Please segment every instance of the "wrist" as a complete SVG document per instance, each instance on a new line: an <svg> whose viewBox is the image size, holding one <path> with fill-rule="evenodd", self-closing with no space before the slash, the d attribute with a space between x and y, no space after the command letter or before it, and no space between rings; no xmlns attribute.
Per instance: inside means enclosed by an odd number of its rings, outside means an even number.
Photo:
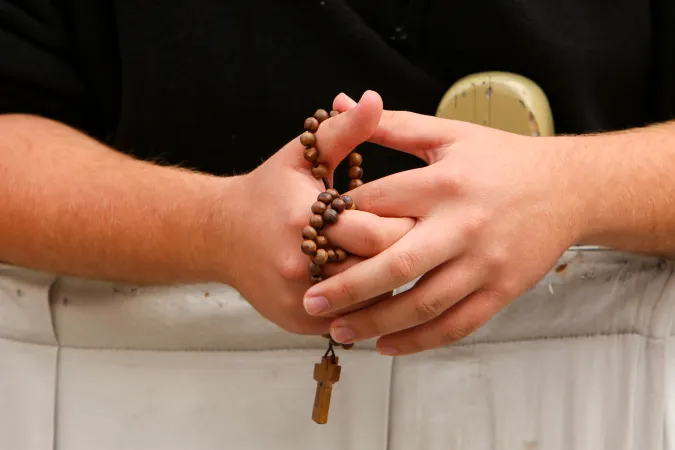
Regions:
<svg viewBox="0 0 675 450"><path fill-rule="evenodd" d="M207 199L205 225L204 251L209 257L203 259L206 264L204 268L209 280L235 286L237 277L237 263L239 259L237 249L237 243L243 241L243 223L242 218L245 213L243 195L245 191L243 187L245 176L233 176L229 177L212 177L205 190Z"/></svg>
<svg viewBox="0 0 675 450"><path fill-rule="evenodd" d="M553 168L563 176L551 176L553 182L550 188L553 192L552 198L561 203L552 206L556 209L560 209L565 212L558 218L569 233L570 245L583 244L592 239L605 225L603 216L600 212L605 193L603 188L603 184L598 173L602 166L600 162L601 157L588 137L582 136L560 136L549 138L536 138L540 139L553 139L555 143L550 147L557 155L557 163Z"/></svg>
<svg viewBox="0 0 675 450"><path fill-rule="evenodd" d="M631 188L626 184L629 177L632 152L625 141L626 136L607 134L566 137L567 152L573 161L574 173L570 187L571 195L576 196L582 206L579 210L579 232L576 243L582 245L593 245L608 246L612 239L610 236L633 226L629 222L634 221L634 215L630 209L631 196Z"/></svg>

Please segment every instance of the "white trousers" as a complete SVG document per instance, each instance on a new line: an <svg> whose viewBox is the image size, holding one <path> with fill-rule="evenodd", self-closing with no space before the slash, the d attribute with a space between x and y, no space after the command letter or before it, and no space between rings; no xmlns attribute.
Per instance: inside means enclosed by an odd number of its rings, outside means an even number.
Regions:
<svg viewBox="0 0 675 450"><path fill-rule="evenodd" d="M287 334L260 317L234 290L222 285L138 288L50 275L8 266L0 266L0 450L193 450L256 449L321 450L333 449L396 450L440 449L467 450L644 450L675 449L673 320L675 309L675 283L672 262L608 251L568 251L560 261L561 266L476 333L455 346L401 358L384 357L373 351L373 342L358 344L353 351L341 351L342 378L335 386L328 425L316 425L310 420L314 392L313 367L325 351L325 339Z"/></svg>

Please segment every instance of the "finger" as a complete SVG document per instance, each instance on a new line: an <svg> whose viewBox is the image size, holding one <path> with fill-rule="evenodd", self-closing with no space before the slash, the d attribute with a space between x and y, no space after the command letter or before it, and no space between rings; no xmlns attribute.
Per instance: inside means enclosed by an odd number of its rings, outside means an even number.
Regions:
<svg viewBox="0 0 675 450"><path fill-rule="evenodd" d="M461 136L465 135L473 126L465 122L446 119L404 111L398 111L384 110L377 129L367 141L409 153L420 158L431 165L439 159L438 149L443 149L451 145ZM334 98L333 109L342 112L347 111L355 107L357 103L346 94L342 93Z"/></svg>
<svg viewBox="0 0 675 450"><path fill-rule="evenodd" d="M365 301L351 306L345 309L340 311L336 311L331 314L327 315L325 318L332 319L364 309L367 309L372 306L379 303L387 300L391 298L394 292L387 292L376 297L369 299Z"/></svg>
<svg viewBox="0 0 675 450"><path fill-rule="evenodd" d="M349 192L360 210L369 212L378 216L391 217L422 217L428 214L430 210L439 204L440 195L446 196L459 191L461 181L453 175L440 173L437 166L430 166L397 173L369 182Z"/></svg>
<svg viewBox="0 0 675 450"><path fill-rule="evenodd" d="M448 345L455 343L468 336L481 327L497 313L505 304L502 297L489 291L479 291L464 299L439 317L422 325L382 337L377 341L377 348L380 353L387 355L407 355Z"/></svg>
<svg viewBox="0 0 675 450"><path fill-rule="evenodd" d="M344 261L340 262L335 262L326 264L322 266L322 271L324 278L328 278L336 275L358 264L365 259L357 256L348 256Z"/></svg>
<svg viewBox="0 0 675 450"><path fill-rule="evenodd" d="M322 122L315 134L316 142L315 146L319 151L319 157L318 162L325 165L331 171L356 147L367 140L375 130L380 119L382 111L382 99L378 94L372 91L366 91L357 105L345 113L329 119ZM299 168L307 168L307 162L304 158L304 148L299 139L295 139L281 151L292 166Z"/></svg>
<svg viewBox="0 0 675 450"><path fill-rule="evenodd" d="M307 312L312 315L323 315L346 308L363 301L394 290L414 280L459 253L459 243L446 239L438 241L429 237L440 233L426 222L418 222L414 229L385 251L311 287L305 294L304 305Z"/></svg>
<svg viewBox="0 0 675 450"><path fill-rule="evenodd" d="M417 326L435 319L461 300L480 288L483 284L486 273L482 268L477 268L463 261L461 262L448 262L426 275L411 289L388 300L338 319L331 326L331 334L336 341L346 343L391 334Z"/></svg>
<svg viewBox="0 0 675 450"><path fill-rule="evenodd" d="M345 93L340 93L334 100L333 105L333 109L340 112L344 112L356 106L357 102L355 101Z"/></svg>
<svg viewBox="0 0 675 450"><path fill-rule="evenodd" d="M396 242L414 227L416 220L409 218L390 218L378 216L365 211L353 210L341 214L337 224L325 230L325 234L332 244L343 249L352 254L364 257L371 257L377 255Z"/></svg>

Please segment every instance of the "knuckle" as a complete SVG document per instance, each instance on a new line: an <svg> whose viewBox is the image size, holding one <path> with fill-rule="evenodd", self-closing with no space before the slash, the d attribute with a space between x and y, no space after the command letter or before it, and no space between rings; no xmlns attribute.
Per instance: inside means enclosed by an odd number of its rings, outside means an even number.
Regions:
<svg viewBox="0 0 675 450"><path fill-rule="evenodd" d="M485 212L478 210L466 215L466 219L460 226L460 232L464 240L467 241L476 240L485 230L489 221L489 217Z"/></svg>
<svg viewBox="0 0 675 450"><path fill-rule="evenodd" d="M302 279L308 279L308 266L307 259L302 257L301 255L295 255L289 252L285 252L276 258L276 269L281 277L285 280L294 281Z"/></svg>
<svg viewBox="0 0 675 450"><path fill-rule="evenodd" d="M426 322L437 317L445 310L443 302L438 298L434 296L422 296L415 302L415 311L420 322Z"/></svg>
<svg viewBox="0 0 675 450"><path fill-rule="evenodd" d="M347 281L348 282L341 282L338 287L339 295L345 305L350 304L356 303L359 301L357 289L355 287L352 283Z"/></svg>
<svg viewBox="0 0 675 450"><path fill-rule="evenodd" d="M357 206L358 208L367 211L376 208L380 205L386 201L387 196L385 191L381 187L380 183L375 182L369 184L366 190L359 198Z"/></svg>
<svg viewBox="0 0 675 450"><path fill-rule="evenodd" d="M440 190L445 194L451 194L456 195L460 193L465 185L465 181L466 175L460 170L450 167L451 168L446 168L441 172L435 172L430 178L430 188L434 191Z"/></svg>
<svg viewBox="0 0 675 450"><path fill-rule="evenodd" d="M412 253L405 251L401 251L395 255L390 264L390 273L397 282L405 283L416 278L418 266L419 264L416 257Z"/></svg>
<svg viewBox="0 0 675 450"><path fill-rule="evenodd" d="M363 240L363 250L368 254L363 256L374 256L380 253L385 249L384 244L384 237L383 232L381 228L376 226L369 226L361 236Z"/></svg>
<svg viewBox="0 0 675 450"><path fill-rule="evenodd" d="M442 336L442 341L441 345L446 345L458 342L468 336L474 331L474 327L467 323L454 323L446 327Z"/></svg>
<svg viewBox="0 0 675 450"><path fill-rule="evenodd" d="M518 280L513 277L504 276L496 285L493 289L491 297L495 301L507 299L508 300L514 299L516 297L521 294L522 288L521 284Z"/></svg>
<svg viewBox="0 0 675 450"><path fill-rule="evenodd" d="M508 249L504 246L493 246L489 251L486 257L486 262L487 268L491 273L500 272L509 264L509 253Z"/></svg>

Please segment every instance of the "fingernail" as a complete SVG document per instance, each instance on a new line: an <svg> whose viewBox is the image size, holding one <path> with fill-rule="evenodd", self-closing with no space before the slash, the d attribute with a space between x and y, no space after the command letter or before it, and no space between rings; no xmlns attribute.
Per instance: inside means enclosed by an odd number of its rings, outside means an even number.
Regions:
<svg viewBox="0 0 675 450"><path fill-rule="evenodd" d="M395 355L399 353L398 351L399 350L394 347L388 346L386 346L378 348L378 351L383 355L387 356L391 356Z"/></svg>
<svg viewBox="0 0 675 450"><path fill-rule="evenodd" d="M335 341L342 343L347 343L352 340L355 336L355 332L351 329L346 327L338 327L331 330L331 335Z"/></svg>
<svg viewBox="0 0 675 450"><path fill-rule="evenodd" d="M304 306L306 310L309 314L317 314L329 308L328 300L324 297L306 297L304 300Z"/></svg>

